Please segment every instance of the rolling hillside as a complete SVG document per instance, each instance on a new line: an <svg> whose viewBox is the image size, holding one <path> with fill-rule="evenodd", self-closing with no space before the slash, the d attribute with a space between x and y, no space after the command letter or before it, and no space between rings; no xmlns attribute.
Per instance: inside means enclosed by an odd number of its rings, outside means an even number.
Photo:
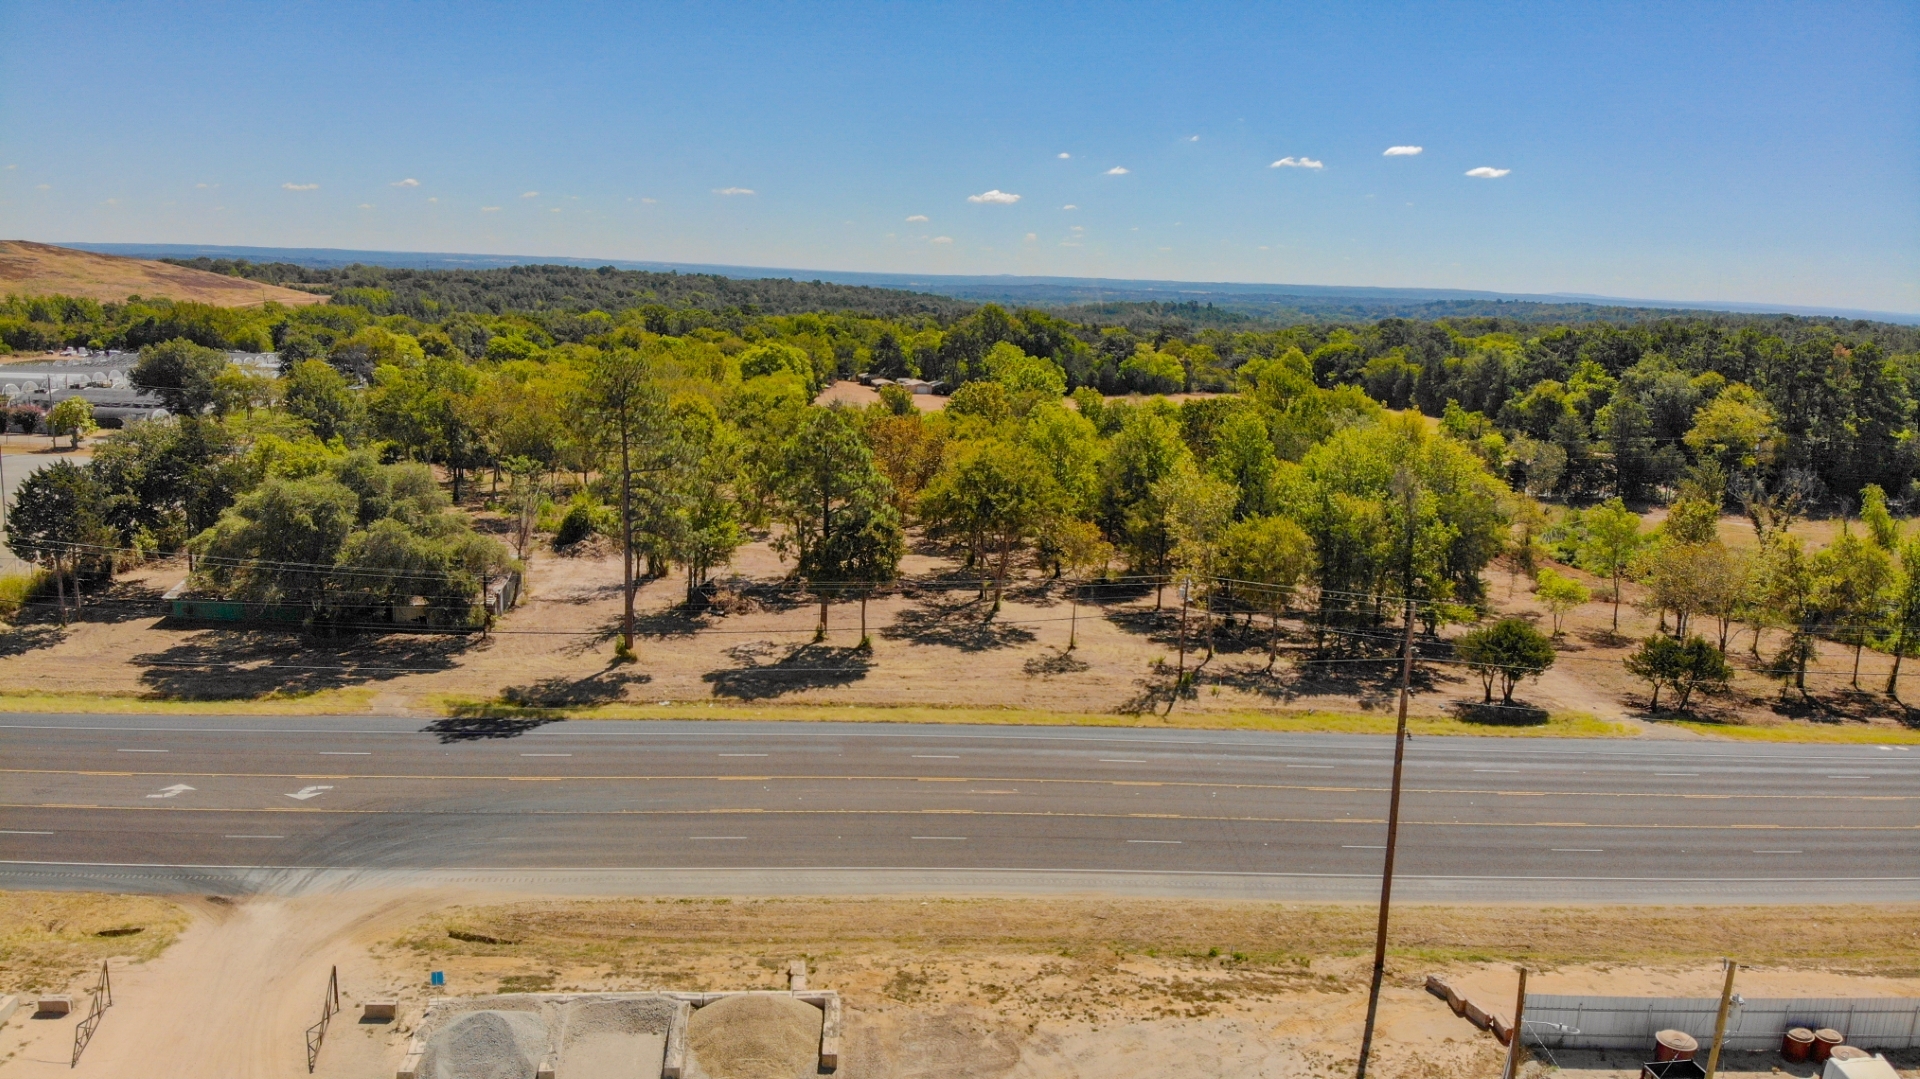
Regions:
<svg viewBox="0 0 1920 1079"><path fill-rule="evenodd" d="M278 286L159 262L15 240L0 242L0 294L44 295L59 294L105 301L122 301L132 295L198 302L225 307L255 306L271 300L290 306L323 303L327 297Z"/></svg>

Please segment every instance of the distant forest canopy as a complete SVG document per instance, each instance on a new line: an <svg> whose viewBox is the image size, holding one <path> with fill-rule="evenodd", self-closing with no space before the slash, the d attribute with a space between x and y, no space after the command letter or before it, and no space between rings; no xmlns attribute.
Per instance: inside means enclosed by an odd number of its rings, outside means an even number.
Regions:
<svg viewBox="0 0 1920 1079"><path fill-rule="evenodd" d="M138 348L180 338L213 348L280 352L285 368L321 358L360 384L369 383L401 337L483 374L523 362L543 363L567 349L638 347L660 340L733 360L761 344L793 345L810 386L863 373L942 380L951 388L1002 377L1011 349L1057 375L1065 390L1088 386L1105 394L1236 391L1269 377L1304 378L1324 391L1350 386L1392 409L1417 408L1471 447L1504 479L1536 496L1582 501L1616 495L1638 502L1673 496L1684 484L1739 504L1756 495L1810 506L1854 504L1869 482L1920 507L1920 327L1828 318L1724 314L1672 316L1624 324L1588 322L1542 326L1494 316L1265 327L1183 304L1140 304L1124 310L1012 310L899 291L816 283L542 266L476 271L426 271L360 267L330 270L196 260L209 268L330 291L335 302L309 307L220 308L159 300L109 304L61 297L9 298L0 304L0 340L17 352L66 346Z"/></svg>
<svg viewBox="0 0 1920 1079"><path fill-rule="evenodd" d="M473 270L422 270L363 265L329 268L205 258L160 260L176 265L327 294L337 303L363 307L377 315L399 314L429 320L456 313L625 311L648 306L777 315L816 312L844 312L895 318L928 315L947 320L962 316L977 305L930 294L782 278L742 279L716 275L539 265Z"/></svg>

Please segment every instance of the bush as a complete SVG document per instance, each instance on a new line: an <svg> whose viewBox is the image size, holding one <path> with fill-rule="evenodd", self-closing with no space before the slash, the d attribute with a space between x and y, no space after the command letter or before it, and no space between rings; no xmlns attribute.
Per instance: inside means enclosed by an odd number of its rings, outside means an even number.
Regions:
<svg viewBox="0 0 1920 1079"><path fill-rule="evenodd" d="M570 507L561 521L553 542L555 549L569 547L586 539L595 532L593 508L584 502L576 501Z"/></svg>
<svg viewBox="0 0 1920 1079"><path fill-rule="evenodd" d="M1650 683L1651 689L1649 711L1658 711L1658 697L1662 686L1672 687L1678 699L1677 710L1685 713L1694 692L1718 692L1724 690L1731 680L1732 670L1725 657L1713 644L1699 636L1690 636L1683 641L1662 634L1646 639L1637 650L1622 661L1629 673Z"/></svg>
<svg viewBox="0 0 1920 1079"><path fill-rule="evenodd" d="M50 578L46 571L35 569L28 572L0 576L0 619L11 620L25 604L37 597L48 585Z"/></svg>
<svg viewBox="0 0 1920 1079"><path fill-rule="evenodd" d="M1456 652L1482 678L1486 702L1492 702L1492 688L1496 678L1502 682L1502 704L1512 704L1513 689L1521 679L1530 675L1536 677L1554 664L1555 654L1551 641L1524 619L1508 618L1493 625L1469 632L1456 643Z"/></svg>

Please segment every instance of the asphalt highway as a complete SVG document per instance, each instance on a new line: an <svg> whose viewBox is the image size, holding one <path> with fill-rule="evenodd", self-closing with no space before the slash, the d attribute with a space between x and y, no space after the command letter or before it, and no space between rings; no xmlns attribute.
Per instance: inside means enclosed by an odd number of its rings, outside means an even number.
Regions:
<svg viewBox="0 0 1920 1079"><path fill-rule="evenodd" d="M1384 737L1115 729L729 722L472 722L361 718L96 717L10 716L0 723L0 887L97 887L161 891L295 890L397 882L488 883L577 892L762 892L1030 891L1360 899L1378 894L1392 742ZM1712 741L1417 738L1410 742L1396 893L1411 899L1697 902L1920 901L1920 751L1898 746L1754 745Z"/></svg>

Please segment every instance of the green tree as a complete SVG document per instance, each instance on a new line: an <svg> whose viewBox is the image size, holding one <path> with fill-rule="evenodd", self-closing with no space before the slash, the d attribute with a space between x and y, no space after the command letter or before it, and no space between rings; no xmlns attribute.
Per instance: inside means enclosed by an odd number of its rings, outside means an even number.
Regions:
<svg viewBox="0 0 1920 1079"><path fill-rule="evenodd" d="M89 471L67 461L59 461L28 476L15 491L7 522L6 539L8 548L23 561L47 567L54 577L62 625L67 621L67 582L71 579L76 607L80 598L78 565L99 544L102 531L101 494Z"/></svg>
<svg viewBox="0 0 1920 1079"><path fill-rule="evenodd" d="M671 466L660 440L667 430L666 403L650 358L636 350L620 349L598 354L592 363L585 402L602 444L610 451L618 492L623 564L623 610L621 638L615 655L630 662L633 655L635 584L635 547L636 531L634 478L640 470L661 471Z"/></svg>
<svg viewBox="0 0 1920 1079"><path fill-rule="evenodd" d="M1286 517L1249 517L1230 525L1220 537L1219 569L1237 590L1249 591L1270 616L1267 671L1271 671L1277 657L1280 615L1289 608L1292 595L1308 580L1313 570L1314 554L1312 541L1299 525Z"/></svg>
<svg viewBox="0 0 1920 1079"><path fill-rule="evenodd" d="M1165 507L1167 530L1174 540L1174 560L1185 594L1205 611L1208 657L1213 655L1214 600L1221 535L1232 521L1238 493L1231 483L1200 471L1189 456L1177 461L1173 472L1155 485L1153 500ZM1185 627L1183 619L1181 644L1184 663Z"/></svg>
<svg viewBox="0 0 1920 1079"><path fill-rule="evenodd" d="M1503 705L1513 704L1513 691L1519 680L1530 676L1537 677L1555 663L1555 652L1549 639L1523 619L1507 618L1489 626L1470 631L1456 641L1456 653L1483 679L1484 703L1491 703L1494 683L1500 681Z"/></svg>
<svg viewBox="0 0 1920 1079"><path fill-rule="evenodd" d="M1264 515L1271 511L1272 485L1279 464L1265 422L1251 408L1234 411L1221 425L1208 466L1210 472L1233 485L1236 491L1235 520Z"/></svg>
<svg viewBox="0 0 1920 1079"><path fill-rule="evenodd" d="M324 441L338 437L347 438L357 429L362 406L345 376L324 361L311 359L295 364L285 377L282 398L283 407L292 415L306 421L316 437Z"/></svg>
<svg viewBox="0 0 1920 1079"><path fill-rule="evenodd" d="M1646 536L1641 530L1639 517L1626 508L1619 498L1615 498L1587 511L1582 519L1587 533L1578 555L1581 566L1596 574L1611 578L1613 595L1613 613L1612 632L1618 633L1622 578L1632 566L1646 544Z"/></svg>
<svg viewBox="0 0 1920 1079"><path fill-rule="evenodd" d="M1004 386L1009 394L1017 397L1031 394L1038 399L1057 400L1066 393L1066 377L1064 371L1052 360L1028 355L1011 342L1001 342L994 345L984 359L985 377Z"/></svg>
<svg viewBox="0 0 1920 1079"><path fill-rule="evenodd" d="M63 434L70 436L72 448L77 449L81 438L97 429L93 416L93 405L83 397L73 396L64 399L55 404L47 417L49 433L56 438Z"/></svg>
<svg viewBox="0 0 1920 1079"><path fill-rule="evenodd" d="M1869 536L1878 547L1890 553L1899 550L1901 543L1901 526L1888 510L1884 491L1876 484L1869 484L1861 489L1861 520L1867 527Z"/></svg>
<svg viewBox="0 0 1920 1079"><path fill-rule="evenodd" d="M1773 661L1774 675L1781 680L1783 697L1789 685L1806 696L1805 676L1808 667L1818 656L1818 629L1828 613L1824 604L1828 597L1818 560L1807 555L1798 537L1778 532L1769 538L1763 557L1758 603L1768 618L1787 629L1788 638Z"/></svg>
<svg viewBox="0 0 1920 1079"><path fill-rule="evenodd" d="M1099 518L1107 535L1115 537L1134 568L1163 578L1156 585L1156 610L1161 606L1164 580L1175 540L1167 526L1166 507L1157 494L1166 490L1162 483L1190 453L1173 422L1158 410L1144 408L1130 411L1107 453Z"/></svg>
<svg viewBox="0 0 1920 1079"><path fill-rule="evenodd" d="M890 503L890 486L873 462L872 454L858 432L856 415L846 410L813 408L781 448L773 478L775 516L785 527L774 543L779 552L796 560L796 572L813 584L822 605L817 637L825 637L830 599L839 589L852 582L865 593L871 574L884 566L886 552L902 547L900 518Z"/></svg>
<svg viewBox="0 0 1920 1079"><path fill-rule="evenodd" d="M219 394L218 378L230 368L226 354L218 350L204 347L184 338L177 338L141 349L139 358L128 374L128 381L136 388L154 394L176 415L191 416L205 412L214 404Z"/></svg>
<svg viewBox="0 0 1920 1079"><path fill-rule="evenodd" d="M1719 508L1716 503L1684 496L1670 504L1667 517L1660 527L1661 534L1673 543L1685 545L1711 544L1718 541Z"/></svg>
<svg viewBox="0 0 1920 1079"><path fill-rule="evenodd" d="M209 529L191 541L201 573L234 598L262 605L306 608L310 617L319 617L329 605L327 585L347 539L358 523L358 496L331 477L294 480L270 479L242 498Z"/></svg>
<svg viewBox="0 0 1920 1079"><path fill-rule="evenodd" d="M1854 655L1851 685L1859 688L1859 669L1864 649L1884 622L1893 590L1895 573L1891 555L1871 539L1856 535L1843 525L1842 533L1834 542L1815 556L1815 571L1819 577L1824 595L1820 605L1836 623L1834 638L1853 647Z"/></svg>
<svg viewBox="0 0 1920 1079"><path fill-rule="evenodd" d="M1591 590L1576 579L1559 574L1549 568L1542 568L1536 579L1535 594L1541 603L1548 608L1552 616L1554 637L1560 637L1563 617L1573 609L1586 603L1591 599Z"/></svg>
<svg viewBox="0 0 1920 1079"><path fill-rule="evenodd" d="M1659 711L1658 698L1662 687L1673 687L1677 700L1677 710L1685 713L1694 692L1722 692L1731 680L1732 671L1722 650L1700 636L1694 635L1681 639L1661 634L1646 639L1635 652L1622 661L1629 673L1649 683L1651 689L1649 711Z"/></svg>
<svg viewBox="0 0 1920 1079"><path fill-rule="evenodd" d="M968 544L970 565L989 555L993 559L994 608L997 612L1014 552L1040 539L1063 509L1063 494L1040 456L1027 446L998 439L988 439L965 448L921 496L921 516L936 533L963 537Z"/></svg>
<svg viewBox="0 0 1920 1079"><path fill-rule="evenodd" d="M1898 700L1898 682L1904 657L1920 639L1920 535L1906 540L1899 547L1899 568L1893 587L1888 619L1892 636L1893 662L1885 690L1889 697Z"/></svg>

